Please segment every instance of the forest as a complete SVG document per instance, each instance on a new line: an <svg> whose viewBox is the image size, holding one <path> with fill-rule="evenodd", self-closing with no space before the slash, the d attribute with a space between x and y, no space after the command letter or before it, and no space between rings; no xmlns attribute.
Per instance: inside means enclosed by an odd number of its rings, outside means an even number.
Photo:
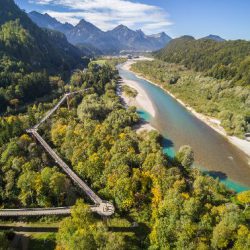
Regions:
<svg viewBox="0 0 250 250"><path fill-rule="evenodd" d="M175 63L183 65L189 69L193 69L199 72L203 72L207 75L219 79L232 80L232 84L248 87L249 91L250 79L250 41L240 40L220 42L208 39L202 39L196 40L192 37L188 36L184 36L173 40L163 49L154 53L157 58L170 63Z"/></svg>
<svg viewBox="0 0 250 250"><path fill-rule="evenodd" d="M26 104L36 100L36 99L52 93L55 87L50 80L50 76L59 76L66 80L70 75L70 71L75 68L80 68L87 65L89 59L81 58L82 54L77 48L69 44L65 36L57 32L41 29L30 20L25 12L21 11L15 4L13 0L0 0L0 89L0 112L15 112L18 108L22 107Z"/></svg>
<svg viewBox="0 0 250 250"><path fill-rule="evenodd" d="M197 72L180 64L166 62L161 60L156 59L153 61L142 61L138 62L132 66L132 70L155 82L173 94L178 98L198 112L218 119L228 135L234 135L245 139L245 133L250 132L250 90L248 86L239 85L234 83L233 80L217 79L200 72Z"/></svg>
<svg viewBox="0 0 250 250"><path fill-rule="evenodd" d="M182 146L174 159L170 159L162 152L161 137L156 131L136 133L134 126L141 121L134 107L125 109L116 93L116 86L119 74L112 64L99 64L91 63L87 70L73 72L69 85L64 85L64 91L91 88L83 96L77 95L70 100L70 111L66 106L59 109L52 119L44 124L39 131L43 136L72 167L101 197L114 203L117 213L105 223L97 216L91 213L87 205L91 202L79 192L65 175L34 140L24 133L24 129L35 124L56 101L31 105L26 113L13 116L5 116L1 124L1 156L0 161L1 181L1 204L3 208L26 207L43 207L73 205L71 216L62 220L55 241L58 249L189 249L250 249L249 212L249 191L238 194L229 191L220 181L204 175L197 169L191 167L194 160L194 153L189 146ZM130 232L117 231L114 229L123 227ZM131 226L131 220L138 224L135 228ZM6 245L6 239L3 234L1 238Z"/></svg>

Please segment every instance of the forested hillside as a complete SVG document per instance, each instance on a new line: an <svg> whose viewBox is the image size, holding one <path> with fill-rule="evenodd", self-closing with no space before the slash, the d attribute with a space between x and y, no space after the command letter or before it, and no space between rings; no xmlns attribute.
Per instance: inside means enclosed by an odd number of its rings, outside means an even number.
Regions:
<svg viewBox="0 0 250 250"><path fill-rule="evenodd" d="M0 112L5 111L8 106L13 109L22 104L32 101L36 98L49 93L53 87L49 81L49 74L68 75L72 69L82 62L80 55L81 51L69 44L64 36L51 31L44 31L31 21L26 14L16 6L13 0L0 0L0 89L0 102L1 100Z"/></svg>
<svg viewBox="0 0 250 250"><path fill-rule="evenodd" d="M165 48L155 53L156 57L167 62L181 64L190 69L203 72L210 76L220 79L232 80L236 85L249 86L250 84L250 41L239 40L233 41L227 41L219 42L208 39L195 40L193 37L185 36L180 38L172 40Z"/></svg>

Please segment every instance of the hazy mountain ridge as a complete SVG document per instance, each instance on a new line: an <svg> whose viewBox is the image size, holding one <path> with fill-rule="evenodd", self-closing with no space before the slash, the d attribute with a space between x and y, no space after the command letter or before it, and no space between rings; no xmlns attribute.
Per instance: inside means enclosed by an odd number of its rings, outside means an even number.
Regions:
<svg viewBox="0 0 250 250"><path fill-rule="evenodd" d="M157 50L165 46L165 45L172 39L163 32L159 34L154 34L149 36L145 34L142 30L138 30L134 31L123 25L118 26L112 30L107 32L109 34L113 37L117 39L121 44L124 44L124 48L127 45L129 49L133 50L143 51L148 50L152 51Z"/></svg>
<svg viewBox="0 0 250 250"><path fill-rule="evenodd" d="M111 53L118 53L122 48L117 40L112 37L111 37L105 32L98 28L94 25L82 19L78 24L69 31L65 33L67 37L69 42L75 45L78 44L90 44L103 52L108 54Z"/></svg>
<svg viewBox="0 0 250 250"><path fill-rule="evenodd" d="M146 36L150 39L157 39L157 41L163 43L161 44L166 43L167 43L171 41L173 39L164 32L162 32L160 33Z"/></svg>
<svg viewBox="0 0 250 250"><path fill-rule="evenodd" d="M64 33L72 29L74 26L68 23L63 24L52 17L46 13L44 14L34 11L30 12L29 11L28 15L32 21L36 23L39 27L56 30L61 32Z"/></svg>
<svg viewBox="0 0 250 250"><path fill-rule="evenodd" d="M47 14L41 14L37 12L30 12L29 17L40 27L53 29L64 33L67 37L68 41L74 45L78 44L90 44L98 50L100 50L104 53L117 53L123 50L136 51L154 51L162 48L172 39L163 32L158 34L148 35L144 34L141 30L134 31L123 25L118 26L112 30L105 32L100 29L91 23L83 19L75 26L67 24L63 24L51 17Z"/></svg>
<svg viewBox="0 0 250 250"><path fill-rule="evenodd" d="M200 39L213 40L219 42L227 41L221 37L217 35L213 35L211 34L207 36Z"/></svg>

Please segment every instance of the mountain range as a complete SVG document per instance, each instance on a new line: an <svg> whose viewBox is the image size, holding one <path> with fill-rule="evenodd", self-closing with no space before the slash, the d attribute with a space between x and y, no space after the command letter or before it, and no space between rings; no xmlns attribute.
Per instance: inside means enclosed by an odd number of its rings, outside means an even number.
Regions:
<svg viewBox="0 0 250 250"><path fill-rule="evenodd" d="M34 22L40 27L50 29L59 31L63 33L65 33L73 28L74 26L68 23L63 24L58 21L54 18L47 14L42 14L38 12L34 11L31 12L27 14L32 20Z"/></svg>
<svg viewBox="0 0 250 250"><path fill-rule="evenodd" d="M75 26L68 23L63 24L54 18L47 14L43 14L33 11L28 13L29 17L40 27L59 31L65 34L69 42L77 46L86 48L89 46L95 47L98 50L105 54L116 53L123 51L155 51L165 47L172 38L163 32L158 34L150 35L146 35L142 30L138 30L134 31L123 25L118 26L112 30L108 31L103 31L91 23L83 19Z"/></svg>

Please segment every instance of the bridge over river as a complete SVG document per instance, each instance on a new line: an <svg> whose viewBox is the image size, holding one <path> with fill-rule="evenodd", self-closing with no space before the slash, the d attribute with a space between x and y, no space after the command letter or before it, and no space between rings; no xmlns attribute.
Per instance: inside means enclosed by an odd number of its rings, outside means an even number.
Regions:
<svg viewBox="0 0 250 250"><path fill-rule="evenodd" d="M26 132L34 136L34 137L61 168L76 185L95 203L90 206L91 211L95 212L102 216L108 216L112 215L115 211L113 204L107 201L101 199L82 179L78 177L76 173L71 169L38 133L38 128L58 109L69 96L88 90L86 88L85 90L72 92L70 93L66 93L62 98L42 119L38 124L31 128L26 130ZM70 214L70 207L59 207L57 208L35 208L13 209L0 209L0 216L10 217L27 216L57 215L63 215Z"/></svg>

